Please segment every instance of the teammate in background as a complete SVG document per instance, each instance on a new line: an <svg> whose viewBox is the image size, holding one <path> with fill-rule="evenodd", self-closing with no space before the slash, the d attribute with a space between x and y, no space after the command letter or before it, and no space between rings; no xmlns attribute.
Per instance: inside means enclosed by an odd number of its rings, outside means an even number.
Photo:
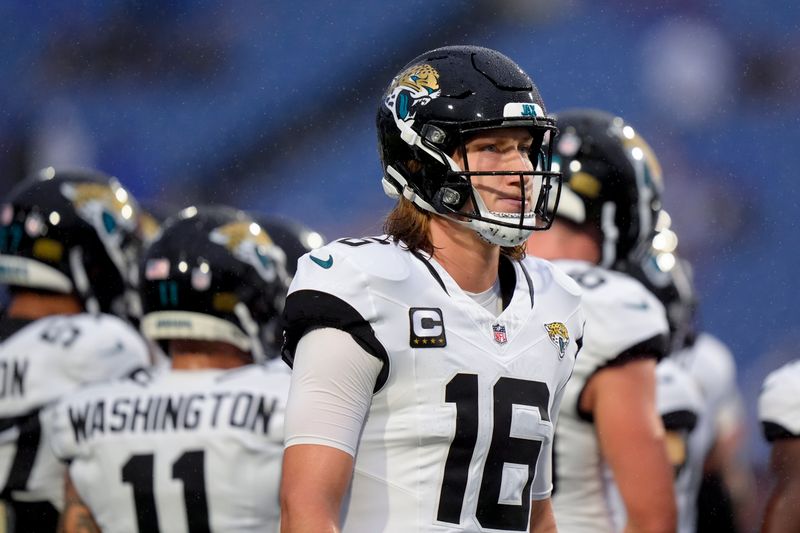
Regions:
<svg viewBox="0 0 800 533"><path fill-rule="evenodd" d="M281 491L283 532L347 532L540 531L555 528L550 502L552 436L564 386L572 370L583 332L578 285L543 260L529 259L522 263L525 242L532 231L549 228L548 201L558 197L559 177L550 172L551 136L555 129L531 80L514 62L496 51L472 46L453 46L430 51L411 61L390 84L379 105L377 122L386 193L399 200L385 222L386 236L362 239L342 239L301 258L286 304L284 359L294 367L287 416L287 438Z"/></svg>
<svg viewBox="0 0 800 533"><path fill-rule="evenodd" d="M137 238L138 205L116 179L91 170L60 171L48 168L18 184L0 206L0 283L9 287L11 301L0 321L0 377L3 381L0 394L0 495L10 508L16 532L55 531L63 499L64 468L50 450L47 436L41 429L40 409L87 383L122 376L150 362L146 343L126 321L107 313L128 317L134 289L140 242Z"/></svg>
<svg viewBox="0 0 800 533"><path fill-rule="evenodd" d="M769 374L764 382L759 400L758 410L765 437L772 445L770 460L770 467L775 483L769 498L762 526L761 533L783 533L796 532L800 523L800 447L800 367L800 360L795 360Z"/></svg>
<svg viewBox="0 0 800 533"><path fill-rule="evenodd" d="M635 261L628 261L621 265L627 273L643 283L662 303L666 309L670 331L669 342L670 357L660 361L657 367L656 404L666 430L667 453L674 468L675 479L674 485L678 514L678 532L689 533L696 531L697 511L697 496L703 473L703 467L711 442L703 436L709 434L709 407L698 380L689 371L688 358L679 354L694 334L693 319L696 302L688 266L675 255L677 237L669 227L671 222L668 212L661 210L656 225L657 232L648 251Z"/></svg>
<svg viewBox="0 0 800 533"><path fill-rule="evenodd" d="M696 317L698 304L690 264L676 254L679 237L670 229L671 221L667 212L662 210L650 253L637 264L628 264L626 270L646 285L666 307L670 326L670 357L693 378L701 394L702 404L695 428L689 435L687 446L687 463L676 480L679 509L679 532L684 533L699 531L748 531L753 529L754 504L753 475L746 461L742 458L743 414L741 396L736 385L736 368L733 356L724 344L709 334L697 332Z"/></svg>
<svg viewBox="0 0 800 533"><path fill-rule="evenodd" d="M281 465L283 412L289 384L289 372L279 359L265 364L264 325L281 310L275 304L283 301L287 287L282 257L265 231L241 211L219 207L200 209L190 207L166 222L162 233L146 252L141 281L144 312L141 329L148 338L166 344L172 368L137 373L125 380L93 386L67 398L47 414L56 454L70 465L65 491L66 503L62 521L65 533L89 530L106 532L211 531L277 531L279 511L278 492Z"/></svg>
<svg viewBox="0 0 800 533"><path fill-rule="evenodd" d="M583 303L586 320L584 346L564 395L564 408L556 434L556 488L553 499L559 532L614 532L613 507L608 498L608 480L613 478L624 502L627 518L625 532L673 532L676 527L676 503L673 495L672 468L667 457L664 428L656 407L656 362L666 354L668 326L663 306L643 285L629 276L610 268L647 250L660 206L661 168L651 149L632 127L620 118L598 110L571 110L558 115L559 132L554 157L564 175L565 182L555 223L550 231L535 235L527 242L530 254L554 261L584 288Z"/></svg>
<svg viewBox="0 0 800 533"><path fill-rule="evenodd" d="M672 358L668 357L660 360L656 367L656 407L666 430L665 440L668 458L673 468L674 480L674 491L678 514L679 531L684 531L682 525L690 508L696 505L694 494L687 488L690 481L689 470L691 455L689 440L701 414L703 406L702 395L694 378ZM616 530L622 532L627 521L625 506L610 472L606 471ZM693 527L686 531L695 531Z"/></svg>

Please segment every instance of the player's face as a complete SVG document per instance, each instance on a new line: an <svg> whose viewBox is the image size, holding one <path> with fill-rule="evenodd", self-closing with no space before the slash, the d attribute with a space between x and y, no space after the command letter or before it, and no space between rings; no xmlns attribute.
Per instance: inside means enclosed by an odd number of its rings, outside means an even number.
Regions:
<svg viewBox="0 0 800 533"><path fill-rule="evenodd" d="M491 171L530 172L534 168L530 155L533 138L526 128L505 128L496 130L489 130L474 137L465 144L469 171ZM519 174L510 174L506 175L472 176L472 184L480 194L488 209L493 212L520 213L522 209L522 193ZM534 205L532 201L532 177L526 174L523 179L526 197L525 202L525 211L531 211ZM457 150L453 158L461 167L465 167L461 150Z"/></svg>

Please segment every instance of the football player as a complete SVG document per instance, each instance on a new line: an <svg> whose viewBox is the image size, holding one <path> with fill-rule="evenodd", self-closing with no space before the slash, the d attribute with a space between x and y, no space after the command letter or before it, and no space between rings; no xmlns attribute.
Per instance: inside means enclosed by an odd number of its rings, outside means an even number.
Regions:
<svg viewBox="0 0 800 533"><path fill-rule="evenodd" d="M282 421L290 374L280 359L265 363L264 325L278 313L287 288L282 258L266 232L245 213L229 208L190 208L166 222L162 233L148 249L142 269L141 285L144 313L140 328L149 339L166 344L172 368L139 372L124 380L89 387L67 398L47 414L57 456L69 464L62 528L66 533L84 531L81 525L92 524L88 530L110 532L207 531L277 531L279 508L278 495L282 450Z"/></svg>
<svg viewBox="0 0 800 533"><path fill-rule="evenodd" d="M553 229L530 238L527 248L532 255L552 260L584 288L583 302L586 319L584 346L564 395L564 408L556 435L556 489L553 502L560 532L614 532L613 507L608 497L608 480L613 478L619 490L627 516L626 531L671 532L676 528L676 505L673 493L672 468L667 457L664 428L656 407L656 362L666 354L668 326L663 305L639 281L610 268L647 250L660 206L661 170L654 153L638 133L621 118L598 110L570 110L558 115L558 132L554 158L564 175L564 185Z"/></svg>
<svg viewBox="0 0 800 533"><path fill-rule="evenodd" d="M752 529L753 505L753 474L742 457L743 417L741 396L736 385L736 366L732 355L722 342L706 332L698 333L696 323L697 301L690 264L676 254L678 236L670 229L671 219L665 210L659 216L658 233L653 239L651 250L638 264L629 263L625 269L646 285L666 307L670 328L670 357L693 378L701 394L701 403L695 427L688 435L686 464L676 480L676 493L679 506L679 532L684 533L711 530L735 531Z"/></svg>
<svg viewBox="0 0 800 533"><path fill-rule="evenodd" d="M546 211L550 198L558 197L559 177L550 171L551 142L554 126L531 79L510 59L496 51L472 46L454 46L428 51L410 62L393 80L380 101L377 122L385 192L398 201L385 222L386 236L339 240L301 257L286 303L284 359L293 366L281 493L283 531L350 532L538 531L555 527L550 504L552 438L562 394L581 342L583 321L577 285L547 262L533 259L522 262L525 241L532 231L546 229L552 220Z"/></svg>
<svg viewBox="0 0 800 533"><path fill-rule="evenodd" d="M772 445L770 460L770 467L775 483L769 498L762 527L762 533L782 533L796 532L800 521L800 441L800 364L800 360L795 360L769 374L764 382L759 399L758 410L765 437Z"/></svg>
<svg viewBox="0 0 800 533"><path fill-rule="evenodd" d="M627 261L621 267L628 273L644 284L663 304L667 312L670 334L669 338L670 356L660 361L656 370L656 405L665 427L667 452L674 469L675 479L674 483L678 517L678 532L690 533L696 530L697 495L710 442L703 438L709 418L707 399L700 387L700 383L689 370L688 359L682 352L693 335L693 317L696 304L694 290L687 264L675 255L677 237L669 227L670 217L663 209L659 214L656 228L658 232L653 238L650 250L635 261Z"/></svg>
<svg viewBox="0 0 800 533"><path fill-rule="evenodd" d="M140 243L137 237L138 205L116 179L91 170L56 170L48 168L18 184L0 206L0 282L10 288L11 301L0 321L0 464L1 498L10 506L17 531L54 531L62 504L64 467L53 456L41 426L40 410L53 401L87 383L120 376L150 362L147 345L134 328L117 316L128 317L131 306Z"/></svg>

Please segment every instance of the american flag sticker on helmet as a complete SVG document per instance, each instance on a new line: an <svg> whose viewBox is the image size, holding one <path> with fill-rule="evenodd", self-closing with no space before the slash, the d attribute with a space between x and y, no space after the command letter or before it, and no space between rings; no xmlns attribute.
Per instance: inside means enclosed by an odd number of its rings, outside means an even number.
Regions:
<svg viewBox="0 0 800 533"><path fill-rule="evenodd" d="M168 277L170 269L170 263L168 259L164 258L160 258L156 259L149 259L146 264L145 269L145 278L148 280L162 280Z"/></svg>

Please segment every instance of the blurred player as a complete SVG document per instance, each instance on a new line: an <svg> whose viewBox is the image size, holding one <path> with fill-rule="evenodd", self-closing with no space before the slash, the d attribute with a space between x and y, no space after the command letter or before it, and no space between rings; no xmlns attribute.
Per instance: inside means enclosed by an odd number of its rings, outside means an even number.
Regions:
<svg viewBox="0 0 800 533"><path fill-rule="evenodd" d="M584 288L583 303L586 320L584 346L565 392L562 416L556 434L554 507L560 532L614 532L614 507L608 496L609 480L613 478L620 492L627 518L625 531L672 532L676 526L676 506L673 494L672 471L666 452L664 428L656 408L656 361L666 355L668 327L663 306L643 285L626 274L608 269L647 250L660 206L661 168L650 148L637 132L620 118L597 110L571 110L558 115L559 136L556 141L554 161L559 163L565 182L555 224L549 232L534 235L527 243L530 254L552 260Z"/></svg>
<svg viewBox="0 0 800 533"><path fill-rule="evenodd" d="M52 453L40 423L40 409L85 384L114 377L120 377L149 362L147 344L130 325L111 313L127 317L132 300L140 242L137 238L138 206L116 179L90 170L56 171L49 167L19 184L0 205L0 283L9 286L11 301L0 322L0 380L0 483L4 486L0 495L11 507L16 531L54 531L62 504L64 469Z"/></svg>
<svg viewBox="0 0 800 533"><path fill-rule="evenodd" d="M669 229L670 219L666 211L661 210L656 226L657 232L648 251L634 261L628 261L621 265L625 271L643 283L663 304L667 312L670 333L669 344L671 357L661 360L657 366L656 405L665 427L667 452L674 469L675 478L674 485L678 514L678 532L689 533L696 530L697 494L708 447L699 436L703 431L698 423L706 419L707 405L697 380L688 370L685 356L675 356L675 351L686 346L688 338L693 335L693 317L695 305L695 294L685 263L676 258L677 236Z"/></svg>
<svg viewBox="0 0 800 533"><path fill-rule="evenodd" d="M644 283L666 307L669 321L671 358L692 377L701 395L702 402L695 427L688 435L686 464L675 482L679 506L679 532L686 533L697 531L728 531L747 530L755 499L752 493L752 474L740 456L744 417L740 395L736 383L736 369L732 354L719 340L706 333L697 333L696 319L697 301L690 264L676 254L679 237L670 229L671 219L665 210L659 216L658 233L653 239L651 251L636 264L627 265L626 270Z"/></svg>
<svg viewBox="0 0 800 533"><path fill-rule="evenodd" d="M770 468L775 484L769 498L762 527L762 533L782 533L797 532L800 525L800 360L795 360L768 375L764 382L759 400L758 410L765 437L772 445L770 460Z"/></svg>
<svg viewBox="0 0 800 533"><path fill-rule="evenodd" d="M386 193L399 200L386 222L386 237L339 240L301 258L286 304L284 358L294 366L287 418L287 442L281 491L284 532L350 532L539 531L555 527L549 500L552 435L565 382L570 375L583 331L578 286L548 263L533 259L520 262L529 233L549 227L548 198L557 198L557 178L549 172L552 123L532 81L514 62L494 50L460 45L430 51L411 61L392 82L380 103L377 119Z"/></svg>
<svg viewBox="0 0 800 533"><path fill-rule="evenodd" d="M150 340L166 343L172 369L137 373L126 380L91 387L67 398L48 414L57 456L69 463L63 531L146 532L277 531L279 509L278 490L281 463L283 413L290 375L281 361L264 364L264 325L279 312L275 302L283 302L286 286L282 257L264 230L242 212L228 208L189 208L165 223L163 231L146 253L141 282L144 311L142 330Z"/></svg>

